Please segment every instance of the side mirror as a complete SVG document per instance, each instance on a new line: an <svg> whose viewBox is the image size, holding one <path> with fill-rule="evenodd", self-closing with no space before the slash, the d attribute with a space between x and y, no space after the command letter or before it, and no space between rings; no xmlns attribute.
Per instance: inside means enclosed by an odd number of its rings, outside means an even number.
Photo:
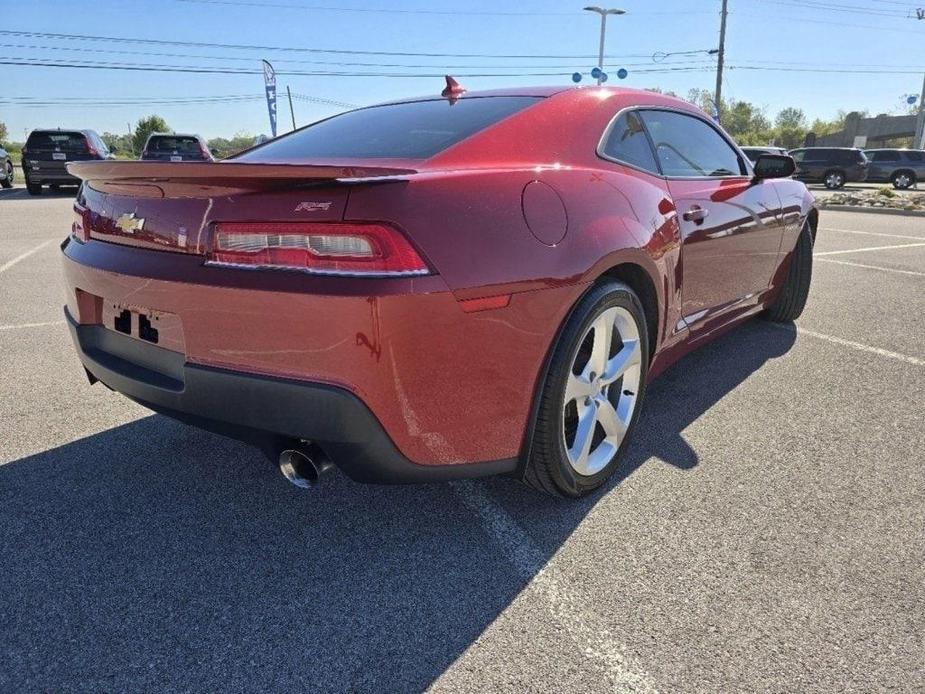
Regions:
<svg viewBox="0 0 925 694"><path fill-rule="evenodd" d="M796 164L792 157L788 155L768 154L761 154L753 164L754 178L758 180L790 177L796 171Z"/></svg>

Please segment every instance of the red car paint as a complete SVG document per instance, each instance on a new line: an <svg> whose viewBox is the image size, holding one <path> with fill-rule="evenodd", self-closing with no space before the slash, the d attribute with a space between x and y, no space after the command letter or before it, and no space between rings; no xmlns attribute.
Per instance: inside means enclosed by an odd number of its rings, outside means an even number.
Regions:
<svg viewBox="0 0 925 694"><path fill-rule="evenodd" d="M655 106L702 114L688 103L653 93L614 88L514 89L492 94L541 96L538 102L426 160L260 161L260 147L238 160L214 164L99 163L74 165L70 171L86 180L82 193L90 241L64 247L68 313L81 325L111 325L111 318L125 308L151 316L163 335L157 346L183 354L189 363L340 386L361 398L402 454L418 466L459 464L515 458L522 454L543 369L560 327L583 292L607 271L631 280L652 315L651 379L685 353L766 306L775 298L804 220L816 212L804 184L788 179L755 181L748 175L718 179L670 180L597 156L598 142L616 113L628 107ZM206 266L205 261L216 222L344 221L392 224L417 248L433 274L392 278L348 277ZM683 218L699 208L709 213L703 221ZM318 178L312 187L293 187L294 180ZM454 94L461 101L489 93ZM136 234L131 224L146 220Z"/></svg>

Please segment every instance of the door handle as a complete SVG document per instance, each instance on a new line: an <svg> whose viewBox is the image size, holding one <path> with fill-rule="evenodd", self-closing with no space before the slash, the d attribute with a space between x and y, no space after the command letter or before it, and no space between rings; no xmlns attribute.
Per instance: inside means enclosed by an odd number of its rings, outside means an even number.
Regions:
<svg viewBox="0 0 925 694"><path fill-rule="evenodd" d="M709 210L697 206L693 206L687 211L682 214L684 221L692 221L698 224L703 222L709 214Z"/></svg>

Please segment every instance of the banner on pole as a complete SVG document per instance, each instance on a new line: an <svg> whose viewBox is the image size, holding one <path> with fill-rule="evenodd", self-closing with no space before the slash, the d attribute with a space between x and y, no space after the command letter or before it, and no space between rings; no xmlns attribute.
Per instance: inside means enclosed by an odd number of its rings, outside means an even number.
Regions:
<svg viewBox="0 0 925 694"><path fill-rule="evenodd" d="M262 60L264 73L267 102L272 137L276 138L277 132L277 110L276 87L276 81L275 72L271 64L267 60Z"/></svg>

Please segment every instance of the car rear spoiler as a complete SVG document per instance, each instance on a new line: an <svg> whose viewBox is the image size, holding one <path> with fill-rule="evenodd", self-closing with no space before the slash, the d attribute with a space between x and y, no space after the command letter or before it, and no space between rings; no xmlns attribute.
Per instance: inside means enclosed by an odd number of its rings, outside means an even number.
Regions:
<svg viewBox="0 0 925 694"><path fill-rule="evenodd" d="M281 185L330 181L341 181L348 182L408 176L419 172L415 169L371 166L352 166L301 164L276 164L229 162L167 162L145 161L86 161L67 163L67 169L69 173L87 182L153 183L162 182L222 186L253 189L277 187Z"/></svg>

